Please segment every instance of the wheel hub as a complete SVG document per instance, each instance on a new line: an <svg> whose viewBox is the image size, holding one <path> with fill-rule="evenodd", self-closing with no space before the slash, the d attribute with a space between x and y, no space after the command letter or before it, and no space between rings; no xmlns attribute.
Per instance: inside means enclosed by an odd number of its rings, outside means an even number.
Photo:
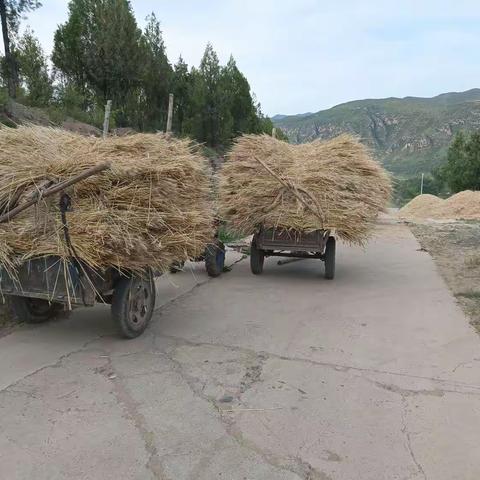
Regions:
<svg viewBox="0 0 480 480"><path fill-rule="evenodd" d="M129 316L128 314L129 321L134 328L140 328L146 322L150 306L150 298L149 285L141 280L132 290L129 305Z"/></svg>

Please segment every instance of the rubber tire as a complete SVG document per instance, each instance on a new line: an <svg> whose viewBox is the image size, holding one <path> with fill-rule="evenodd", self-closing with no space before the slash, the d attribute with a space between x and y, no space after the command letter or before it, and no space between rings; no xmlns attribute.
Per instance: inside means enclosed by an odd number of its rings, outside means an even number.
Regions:
<svg viewBox="0 0 480 480"><path fill-rule="evenodd" d="M336 241L334 237L329 237L326 244L324 257L325 271L325 278L329 280L334 279L335 273L335 267L336 245Z"/></svg>
<svg viewBox="0 0 480 480"><path fill-rule="evenodd" d="M265 256L264 251L257 248L254 240L252 240L250 251L250 264L251 272L255 275L259 275L263 273L263 269Z"/></svg>
<svg viewBox="0 0 480 480"><path fill-rule="evenodd" d="M138 337L145 331L149 324L154 311L156 291L153 276L150 272L148 279L142 279L136 276L126 277L120 278L116 284L112 298L111 311L112 318L120 335L127 339L132 339ZM129 319L129 315L131 299L131 293L139 284L139 282L149 282L146 284L148 291L148 306L146 314L142 324L136 327Z"/></svg>
<svg viewBox="0 0 480 480"><path fill-rule="evenodd" d="M215 278L219 276L223 273L225 262L225 246L222 241L217 240L215 244L211 244L207 245L205 252L205 265L207 273L210 277Z"/></svg>
<svg viewBox="0 0 480 480"><path fill-rule="evenodd" d="M63 304L54 302L50 302L46 300L17 296L10 296L9 299L10 306L15 317L19 320L31 324L38 324L43 323L57 316L59 312L63 309ZM32 304L33 302L37 303L42 309L42 311L34 310Z"/></svg>

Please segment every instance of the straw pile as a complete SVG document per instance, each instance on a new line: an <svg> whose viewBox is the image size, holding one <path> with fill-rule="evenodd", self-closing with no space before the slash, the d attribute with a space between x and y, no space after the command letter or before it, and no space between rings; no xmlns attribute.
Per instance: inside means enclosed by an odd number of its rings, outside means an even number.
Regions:
<svg viewBox="0 0 480 480"><path fill-rule="evenodd" d="M480 192L467 190L456 194L444 200L435 196L426 194L417 196L399 211L399 216L407 220L423 220L427 219L438 220L480 220Z"/></svg>
<svg viewBox="0 0 480 480"><path fill-rule="evenodd" d="M230 222L232 229L246 235L253 233L260 226L285 228L305 232L323 229L335 230L338 236L349 243L362 244L368 239L374 222L379 212L385 208L391 193L390 177L371 157L367 149L356 139L346 134L328 141L316 141L307 144L291 145L268 136L246 135L237 141L220 174L220 215Z"/></svg>
<svg viewBox="0 0 480 480"><path fill-rule="evenodd" d="M105 161L111 162L111 169L91 177L69 188L73 210L67 214L71 241L78 258L93 268L113 267L122 270L141 271L148 266L158 270L166 270L173 261L184 260L198 255L212 238L213 218L208 170L203 158L189 142L161 135L141 134L103 140L49 128L28 126L16 129L0 128L0 214L12 206L12 199L17 198L19 203L47 180L62 181ZM9 222L0 224L0 263L14 268L18 262L29 258L53 254L68 260L72 256L66 244L59 209L59 194L44 199Z"/></svg>
<svg viewBox="0 0 480 480"><path fill-rule="evenodd" d="M442 199L434 195L428 194L423 194L418 196L413 199L402 208L400 210L398 215L402 218L427 218L431 215L433 211L443 203Z"/></svg>

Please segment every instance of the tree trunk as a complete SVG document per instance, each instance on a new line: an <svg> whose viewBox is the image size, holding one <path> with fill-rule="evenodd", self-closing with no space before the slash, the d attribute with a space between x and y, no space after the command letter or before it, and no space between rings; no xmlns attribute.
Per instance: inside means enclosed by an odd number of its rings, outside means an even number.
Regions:
<svg viewBox="0 0 480 480"><path fill-rule="evenodd" d="M16 80L17 76L15 59L11 52L10 47L10 41L8 27L7 13L6 4L5 0L0 0L0 15L3 37L4 49L5 53L6 71L8 86L8 92L11 98L16 98Z"/></svg>

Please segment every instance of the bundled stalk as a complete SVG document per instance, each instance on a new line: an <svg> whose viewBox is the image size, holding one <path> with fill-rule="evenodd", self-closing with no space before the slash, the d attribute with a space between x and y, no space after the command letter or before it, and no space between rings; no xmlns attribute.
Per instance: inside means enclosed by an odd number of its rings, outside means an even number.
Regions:
<svg viewBox="0 0 480 480"><path fill-rule="evenodd" d="M72 249L66 241L59 205L59 194L43 199L7 223L0 223L0 263L13 269L26 259L48 255L57 255L66 260L71 258L73 249L78 258L93 268L101 269L111 267L121 270L141 271L148 267L164 271L175 261L185 260L199 255L213 236L213 211L210 199L210 181L208 169L204 159L190 142L159 134L140 134L104 140L86 137L56 129L29 126L16 129L0 128L0 214L25 201L44 185L61 182L104 162L110 162L111 168L88 178L66 189L72 201L72 211L66 214Z"/></svg>
<svg viewBox="0 0 480 480"><path fill-rule="evenodd" d="M335 231L337 236L350 243L363 245L368 238L378 213L386 207L391 194L391 183L388 175L379 164L372 159L367 149L354 137L343 135L328 141L319 141L298 145L290 145L266 135L245 135L236 142L220 174L220 213L237 233L247 235L253 233L259 226L284 228L304 232L322 229Z"/></svg>

